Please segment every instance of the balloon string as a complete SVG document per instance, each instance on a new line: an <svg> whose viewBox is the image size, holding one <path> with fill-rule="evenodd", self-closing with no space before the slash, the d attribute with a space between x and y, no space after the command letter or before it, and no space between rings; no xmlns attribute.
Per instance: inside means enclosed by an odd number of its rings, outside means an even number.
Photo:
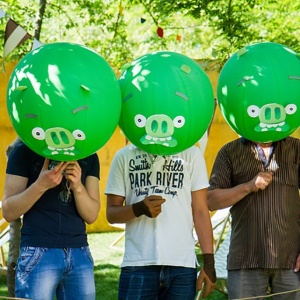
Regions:
<svg viewBox="0 0 300 300"><path fill-rule="evenodd" d="M239 298L231 299L234 300L248 300L253 299L268 298L279 295L287 294L292 293L299 292L300 290L300 289L297 289L293 290L282 292L266 295L257 296L253 297Z"/></svg>
<svg viewBox="0 0 300 300"><path fill-rule="evenodd" d="M71 194L71 185L69 180L66 180L66 187L67 191L66 200L69 200L69 198Z"/></svg>

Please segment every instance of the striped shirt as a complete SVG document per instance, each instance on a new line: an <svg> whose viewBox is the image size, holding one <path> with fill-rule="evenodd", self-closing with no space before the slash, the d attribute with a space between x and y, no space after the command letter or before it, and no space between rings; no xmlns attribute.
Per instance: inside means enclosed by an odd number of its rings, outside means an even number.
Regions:
<svg viewBox="0 0 300 300"><path fill-rule="evenodd" d="M300 199L299 195L300 177L300 139L289 137L275 143L269 166L265 167L255 144L242 138L230 142L222 147L217 156L211 173L209 190L220 188L227 189L252 180L259 172L267 170L274 171L272 182L266 189L251 193L231 207L232 225L232 233L227 266L228 270L256 268L285 269L294 267L296 259L300 251Z"/></svg>

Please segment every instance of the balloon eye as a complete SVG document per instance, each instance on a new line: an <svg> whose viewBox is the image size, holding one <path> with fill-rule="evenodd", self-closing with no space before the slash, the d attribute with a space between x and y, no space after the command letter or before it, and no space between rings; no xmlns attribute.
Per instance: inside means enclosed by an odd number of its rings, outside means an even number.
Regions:
<svg viewBox="0 0 300 300"><path fill-rule="evenodd" d="M139 128L145 127L146 124L146 120L145 116L144 116L140 114L139 114L135 116L134 121L137 127L141 127Z"/></svg>
<svg viewBox="0 0 300 300"><path fill-rule="evenodd" d="M180 128L184 126L185 122L185 118L182 116L177 116L173 121L173 123L176 128Z"/></svg>
<svg viewBox="0 0 300 300"><path fill-rule="evenodd" d="M84 140L86 138L84 132L78 129L76 130L74 130L72 134L73 134L74 138L77 140Z"/></svg>
<svg viewBox="0 0 300 300"><path fill-rule="evenodd" d="M292 114L296 112L297 108L298 107L294 104L290 104L286 106L285 110L287 114Z"/></svg>
<svg viewBox="0 0 300 300"><path fill-rule="evenodd" d="M40 140L44 140L45 138L45 132L42 128L38 127L34 128L32 131L32 135L35 139Z"/></svg>
<svg viewBox="0 0 300 300"><path fill-rule="evenodd" d="M252 105L248 107L247 112L250 117L257 117L259 115L259 111L260 111L259 107L255 105Z"/></svg>

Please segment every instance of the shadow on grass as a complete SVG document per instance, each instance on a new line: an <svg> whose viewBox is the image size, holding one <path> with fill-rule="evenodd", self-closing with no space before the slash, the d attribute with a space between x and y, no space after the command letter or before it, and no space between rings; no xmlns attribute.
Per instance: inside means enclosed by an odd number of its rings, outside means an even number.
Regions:
<svg viewBox="0 0 300 300"><path fill-rule="evenodd" d="M8 294L7 283L7 279L6 275L0 275L0 296L5 296L6 298Z"/></svg>
<svg viewBox="0 0 300 300"><path fill-rule="evenodd" d="M116 300L118 295L118 285L119 279L120 269L118 266L110 264L103 264L99 265L96 265L94 268L95 279L96 291L96 299L107 300Z"/></svg>

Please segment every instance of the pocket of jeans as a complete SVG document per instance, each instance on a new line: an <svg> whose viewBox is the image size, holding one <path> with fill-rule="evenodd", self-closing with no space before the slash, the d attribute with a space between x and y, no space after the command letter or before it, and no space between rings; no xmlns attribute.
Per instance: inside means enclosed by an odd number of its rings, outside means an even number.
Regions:
<svg viewBox="0 0 300 300"><path fill-rule="evenodd" d="M87 246L82 248L84 249L84 250L88 259L92 265L93 267L94 265L94 260L91 253L90 248Z"/></svg>
<svg viewBox="0 0 300 300"><path fill-rule="evenodd" d="M29 274L40 261L42 258L44 251L45 253L46 248L34 247L22 247L20 250L20 254L17 267L19 272L23 274Z"/></svg>

